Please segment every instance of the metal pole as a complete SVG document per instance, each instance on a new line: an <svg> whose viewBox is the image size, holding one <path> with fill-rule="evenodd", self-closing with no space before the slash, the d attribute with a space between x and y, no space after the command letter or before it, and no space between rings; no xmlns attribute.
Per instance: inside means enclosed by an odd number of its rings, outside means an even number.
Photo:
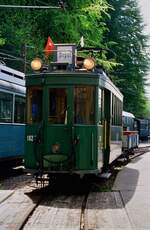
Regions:
<svg viewBox="0 0 150 230"><path fill-rule="evenodd" d="M61 9L61 7L59 6L32 6L18 5L0 5L0 8L21 8L32 9L30 8L35 9Z"/></svg>
<svg viewBox="0 0 150 230"><path fill-rule="evenodd" d="M27 52L27 47L25 43L24 48L24 73L26 73L26 66L27 56L26 58Z"/></svg>

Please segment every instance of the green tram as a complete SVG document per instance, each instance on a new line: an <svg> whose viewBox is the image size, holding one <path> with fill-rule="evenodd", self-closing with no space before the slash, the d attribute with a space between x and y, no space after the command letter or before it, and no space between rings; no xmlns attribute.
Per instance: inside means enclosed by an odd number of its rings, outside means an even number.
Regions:
<svg viewBox="0 0 150 230"><path fill-rule="evenodd" d="M78 62L78 58L74 63L68 64L67 62L61 63L57 60L51 64L50 70L37 71L39 59L34 60L36 72L26 75L27 99L27 118L26 133L25 164L26 170L32 172L36 175L48 174L50 178L52 175L69 174L79 174L81 177L87 174L97 174L108 169L110 163L114 161L122 152L122 117L123 97L118 88L114 85L110 79L102 69L96 67L95 62L91 57Z"/></svg>

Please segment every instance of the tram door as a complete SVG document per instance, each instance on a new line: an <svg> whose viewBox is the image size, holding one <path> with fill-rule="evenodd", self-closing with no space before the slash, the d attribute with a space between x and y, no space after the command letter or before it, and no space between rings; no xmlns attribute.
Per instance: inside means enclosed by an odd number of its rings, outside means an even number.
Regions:
<svg viewBox="0 0 150 230"><path fill-rule="evenodd" d="M70 92L70 88L62 87L52 87L50 88L48 87L45 93L44 109L45 113L44 115L45 119L44 134L44 149L45 147L44 154L44 167L49 167L49 163L54 166L59 164L64 166L64 162L68 160L69 161L70 156L72 148L72 138L71 134L72 130L71 128L70 113L70 103L68 99L69 97ZM61 169L65 170L65 167Z"/></svg>
<svg viewBox="0 0 150 230"><path fill-rule="evenodd" d="M73 127L74 145L75 153L76 165L76 169L79 170L92 170L96 168L96 165L97 137L95 121L95 112L96 88L95 86L91 86L83 85L84 86L79 85L74 87L74 98L73 102L74 102L73 106L74 114L73 121L74 125Z"/></svg>
<svg viewBox="0 0 150 230"><path fill-rule="evenodd" d="M52 165L54 170L60 162L61 165L68 160L72 150L72 137L71 133L72 131L70 121L70 103L68 99L70 91L69 86L68 88L46 87L30 87L27 94L27 111L28 109L26 132L27 136L26 149L25 163L26 167L31 168L37 167L46 168L50 168Z"/></svg>
<svg viewBox="0 0 150 230"><path fill-rule="evenodd" d="M35 168L40 165L40 155L43 151L42 139L43 127L43 91L42 87L38 86L32 86L27 88L27 118L26 133L27 139L26 137L25 154L25 166L28 168Z"/></svg>
<svg viewBox="0 0 150 230"><path fill-rule="evenodd" d="M104 154L103 158L104 168L107 168L109 162L110 154L110 138L111 140L110 134L110 130L112 129L110 129L111 111L111 96L110 91L109 91L105 89L104 92L104 149L103 154Z"/></svg>

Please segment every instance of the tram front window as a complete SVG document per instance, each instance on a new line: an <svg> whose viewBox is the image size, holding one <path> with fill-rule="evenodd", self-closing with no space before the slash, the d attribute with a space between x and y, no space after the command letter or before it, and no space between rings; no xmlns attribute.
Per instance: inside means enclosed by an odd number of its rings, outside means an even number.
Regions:
<svg viewBox="0 0 150 230"><path fill-rule="evenodd" d="M36 123L38 123L42 121L42 102L43 92L41 88L39 87L36 87L28 89L27 98L27 111L28 109L27 121L29 124Z"/></svg>
<svg viewBox="0 0 150 230"><path fill-rule="evenodd" d="M94 105L95 93L95 87L93 86L83 86L81 87L79 86L74 88L74 123L77 124L84 124L89 125L94 124L95 118L95 109Z"/></svg>
<svg viewBox="0 0 150 230"><path fill-rule="evenodd" d="M49 123L54 124L67 124L67 96L66 89L62 88L52 88L54 89L49 89L49 114L48 119Z"/></svg>

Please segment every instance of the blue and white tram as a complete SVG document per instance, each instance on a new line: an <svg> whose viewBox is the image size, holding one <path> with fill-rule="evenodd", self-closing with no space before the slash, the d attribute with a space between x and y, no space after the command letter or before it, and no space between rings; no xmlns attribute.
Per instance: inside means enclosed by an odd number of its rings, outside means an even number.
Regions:
<svg viewBox="0 0 150 230"><path fill-rule="evenodd" d="M0 163L5 161L17 164L22 159L24 152L24 148L25 126L25 83L24 74L21 72L17 71L13 69L0 64Z"/></svg>

